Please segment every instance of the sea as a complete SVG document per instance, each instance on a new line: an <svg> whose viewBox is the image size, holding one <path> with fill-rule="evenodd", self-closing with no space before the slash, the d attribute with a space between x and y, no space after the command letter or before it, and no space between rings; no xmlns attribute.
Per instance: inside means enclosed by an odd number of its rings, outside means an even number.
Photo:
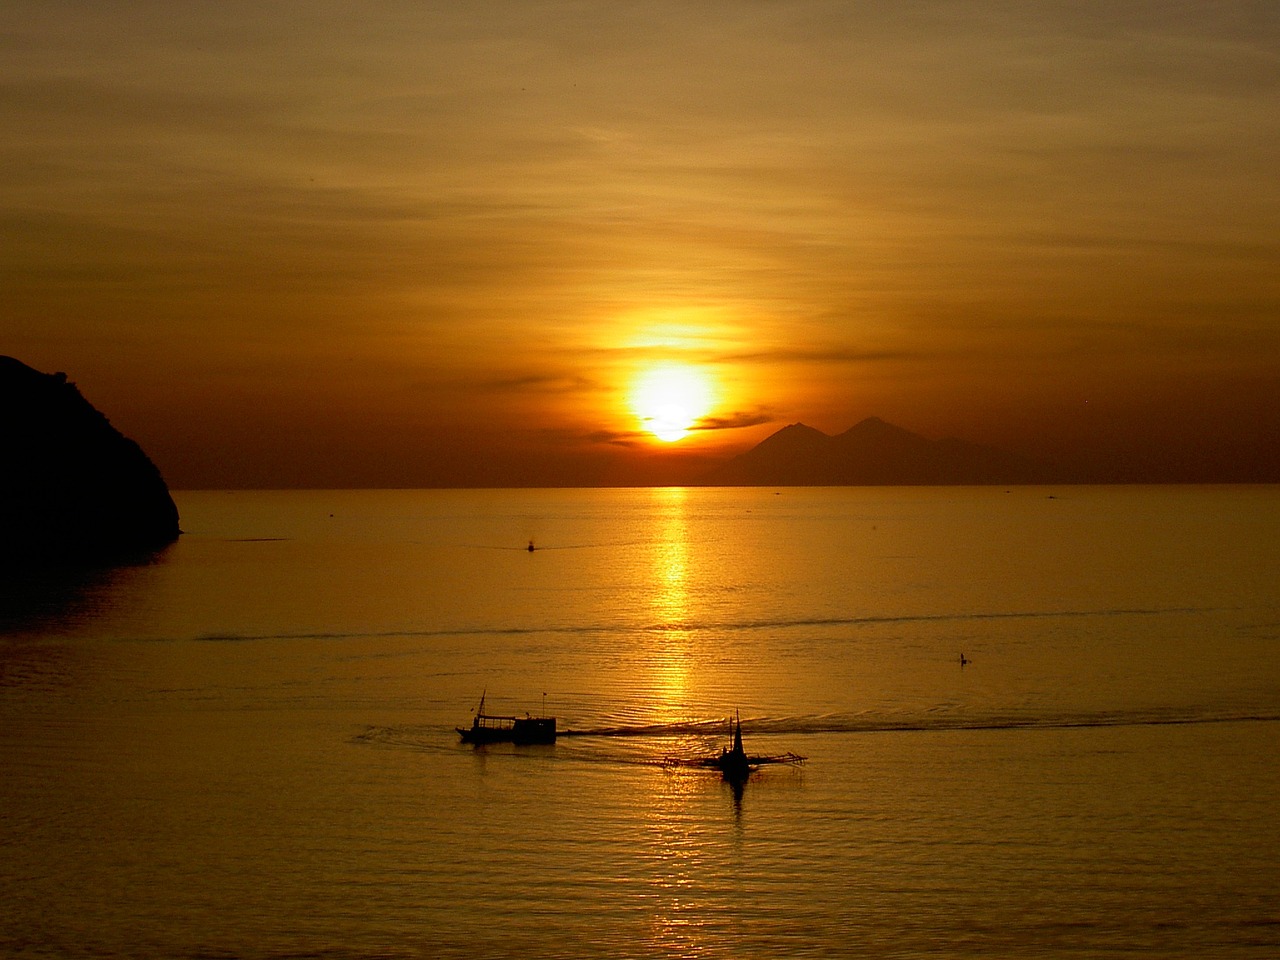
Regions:
<svg viewBox="0 0 1280 960"><path fill-rule="evenodd" d="M943 487L176 492L184 536L151 562L54 580L35 570L8 574L0 620L0 956L19 958L351 958L1272 958L1280 956L1280 487L1273 486ZM469 746L460 740L483 694L487 713L557 717L555 744ZM807 759L762 766L743 784L680 762L718 754L738 718L748 753Z"/></svg>

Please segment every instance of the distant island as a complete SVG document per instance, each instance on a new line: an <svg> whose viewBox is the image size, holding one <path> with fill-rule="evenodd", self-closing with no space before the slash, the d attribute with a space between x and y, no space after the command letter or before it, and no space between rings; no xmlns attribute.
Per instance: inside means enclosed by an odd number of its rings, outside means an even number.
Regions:
<svg viewBox="0 0 1280 960"><path fill-rule="evenodd" d="M120 434L62 373L44 374L9 356L0 356L0 455L5 465L0 474L0 563L10 566L36 562L112 562L156 550L174 541L180 534L178 510L158 469L135 442Z"/></svg>
<svg viewBox="0 0 1280 960"><path fill-rule="evenodd" d="M1017 455L955 439L930 440L872 416L834 437L799 422L782 428L751 449L708 472L702 483L727 486L777 485L781 486L1026 484L1051 482L1054 478L1051 467Z"/></svg>

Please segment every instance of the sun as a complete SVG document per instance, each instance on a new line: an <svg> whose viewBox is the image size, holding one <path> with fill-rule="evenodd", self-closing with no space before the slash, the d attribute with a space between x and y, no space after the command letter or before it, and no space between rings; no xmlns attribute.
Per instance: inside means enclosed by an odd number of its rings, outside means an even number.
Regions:
<svg viewBox="0 0 1280 960"><path fill-rule="evenodd" d="M709 410L713 402L711 382L707 374L695 366L683 364L662 364L644 370L634 383L630 398L631 407L645 429L664 442L675 442L684 437Z"/></svg>

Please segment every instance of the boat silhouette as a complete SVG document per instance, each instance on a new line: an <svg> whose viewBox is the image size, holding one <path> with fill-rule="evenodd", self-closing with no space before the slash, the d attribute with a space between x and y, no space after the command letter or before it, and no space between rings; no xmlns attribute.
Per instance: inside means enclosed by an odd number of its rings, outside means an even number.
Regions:
<svg viewBox="0 0 1280 960"><path fill-rule="evenodd" d="M730 721L731 745L722 749L718 755L686 759L669 757L664 761L667 766L675 766L709 768L719 770L724 780L736 784L744 783L760 766L775 764L799 764L808 759L792 752L776 755L748 755L743 747L740 713L736 713L735 719Z"/></svg>
<svg viewBox="0 0 1280 960"><path fill-rule="evenodd" d="M482 695L470 728L455 728L463 742L477 744L508 742L519 744L535 744L554 743L557 735L556 718L543 716L535 717L527 714L523 717L491 715L485 713L485 700L486 692Z"/></svg>

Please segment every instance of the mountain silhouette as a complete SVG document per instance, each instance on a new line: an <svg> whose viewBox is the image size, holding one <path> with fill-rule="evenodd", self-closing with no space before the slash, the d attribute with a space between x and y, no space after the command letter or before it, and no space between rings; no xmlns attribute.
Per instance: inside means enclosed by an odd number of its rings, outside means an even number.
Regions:
<svg viewBox="0 0 1280 960"><path fill-rule="evenodd" d="M1050 471L1045 465L995 449L951 438L932 441L872 416L834 437L799 422L782 428L751 449L712 470L702 481L710 485L790 485L794 486L1015 484L1050 482Z"/></svg>
<svg viewBox="0 0 1280 960"><path fill-rule="evenodd" d="M8 356L0 356L0 474L0 563L10 566L34 562L112 562L162 547L179 537L178 512L158 469L135 442L120 434L62 373L44 374Z"/></svg>

